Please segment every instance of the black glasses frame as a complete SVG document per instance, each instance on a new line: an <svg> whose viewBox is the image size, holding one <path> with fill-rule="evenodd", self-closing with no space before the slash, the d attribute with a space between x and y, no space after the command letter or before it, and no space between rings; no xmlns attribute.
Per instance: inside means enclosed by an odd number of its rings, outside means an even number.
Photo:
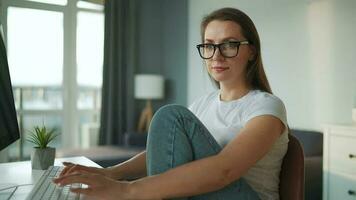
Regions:
<svg viewBox="0 0 356 200"><path fill-rule="evenodd" d="M205 43L196 45L196 47L198 50L199 54L202 59L209 59L213 57L215 53L217 48L219 49L220 53L223 57L228 58L236 57L238 53L240 44L241 45L248 45L250 44L249 41L245 40L246 41L230 41L218 44L209 43ZM232 56L226 56L223 52L221 48L222 45L226 45L227 44L235 44L236 46L236 54ZM212 55L209 57L205 57L202 55L201 48L205 48L203 47L207 45L209 45L214 47L214 49Z"/></svg>

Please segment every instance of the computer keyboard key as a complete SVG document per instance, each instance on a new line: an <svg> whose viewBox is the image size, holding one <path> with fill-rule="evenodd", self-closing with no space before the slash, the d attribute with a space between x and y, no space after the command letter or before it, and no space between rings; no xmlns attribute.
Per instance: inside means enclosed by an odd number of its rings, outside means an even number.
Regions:
<svg viewBox="0 0 356 200"><path fill-rule="evenodd" d="M80 199L80 195L75 193L70 192L71 187L75 188L82 187L82 185L80 184L74 184L70 186L69 185L61 187L53 183L52 179L55 177L59 176L59 175L61 171L64 167L55 166L51 166L46 170L37 182L32 190L30 194L26 199L27 200L78 200Z"/></svg>

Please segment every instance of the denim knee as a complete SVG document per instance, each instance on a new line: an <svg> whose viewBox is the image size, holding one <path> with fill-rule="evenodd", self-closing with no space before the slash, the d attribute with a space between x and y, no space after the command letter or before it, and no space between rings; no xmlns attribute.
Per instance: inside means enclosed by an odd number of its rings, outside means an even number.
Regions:
<svg viewBox="0 0 356 200"><path fill-rule="evenodd" d="M189 109L183 106L175 104L169 104L171 105L166 105L160 108L154 115L151 123L160 122L162 122L162 120L167 121L175 121L184 117L188 117L194 115Z"/></svg>
<svg viewBox="0 0 356 200"><path fill-rule="evenodd" d="M181 105L175 104L171 104L161 107L155 114L155 116L160 117L174 116L181 115L191 114L191 113L188 108L185 107Z"/></svg>
<svg viewBox="0 0 356 200"><path fill-rule="evenodd" d="M189 111L190 110L185 107L180 105L174 104L170 104L172 105L167 105L160 108L154 115L149 128L149 133L159 134L166 133L174 129L174 127L181 126L179 125L183 124L184 119L191 119L195 115ZM166 130L167 131L162 131L162 130Z"/></svg>

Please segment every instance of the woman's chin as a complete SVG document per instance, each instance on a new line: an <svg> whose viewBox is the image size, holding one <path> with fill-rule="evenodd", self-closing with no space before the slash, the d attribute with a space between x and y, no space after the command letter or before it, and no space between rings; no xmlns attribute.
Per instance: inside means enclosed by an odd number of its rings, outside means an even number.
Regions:
<svg viewBox="0 0 356 200"><path fill-rule="evenodd" d="M227 77L225 76L219 75L221 74L215 75L215 73L212 77L215 81L219 82L227 80Z"/></svg>

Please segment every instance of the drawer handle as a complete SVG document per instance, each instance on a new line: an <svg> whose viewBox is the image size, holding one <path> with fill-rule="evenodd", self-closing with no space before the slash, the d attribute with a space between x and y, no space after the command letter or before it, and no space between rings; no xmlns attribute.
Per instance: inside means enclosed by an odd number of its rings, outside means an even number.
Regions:
<svg viewBox="0 0 356 200"><path fill-rule="evenodd" d="M348 190L348 194L351 195L356 195L356 192L353 190Z"/></svg>
<svg viewBox="0 0 356 200"><path fill-rule="evenodd" d="M356 155L354 154L349 154L349 158L352 159L352 158L356 158Z"/></svg>

